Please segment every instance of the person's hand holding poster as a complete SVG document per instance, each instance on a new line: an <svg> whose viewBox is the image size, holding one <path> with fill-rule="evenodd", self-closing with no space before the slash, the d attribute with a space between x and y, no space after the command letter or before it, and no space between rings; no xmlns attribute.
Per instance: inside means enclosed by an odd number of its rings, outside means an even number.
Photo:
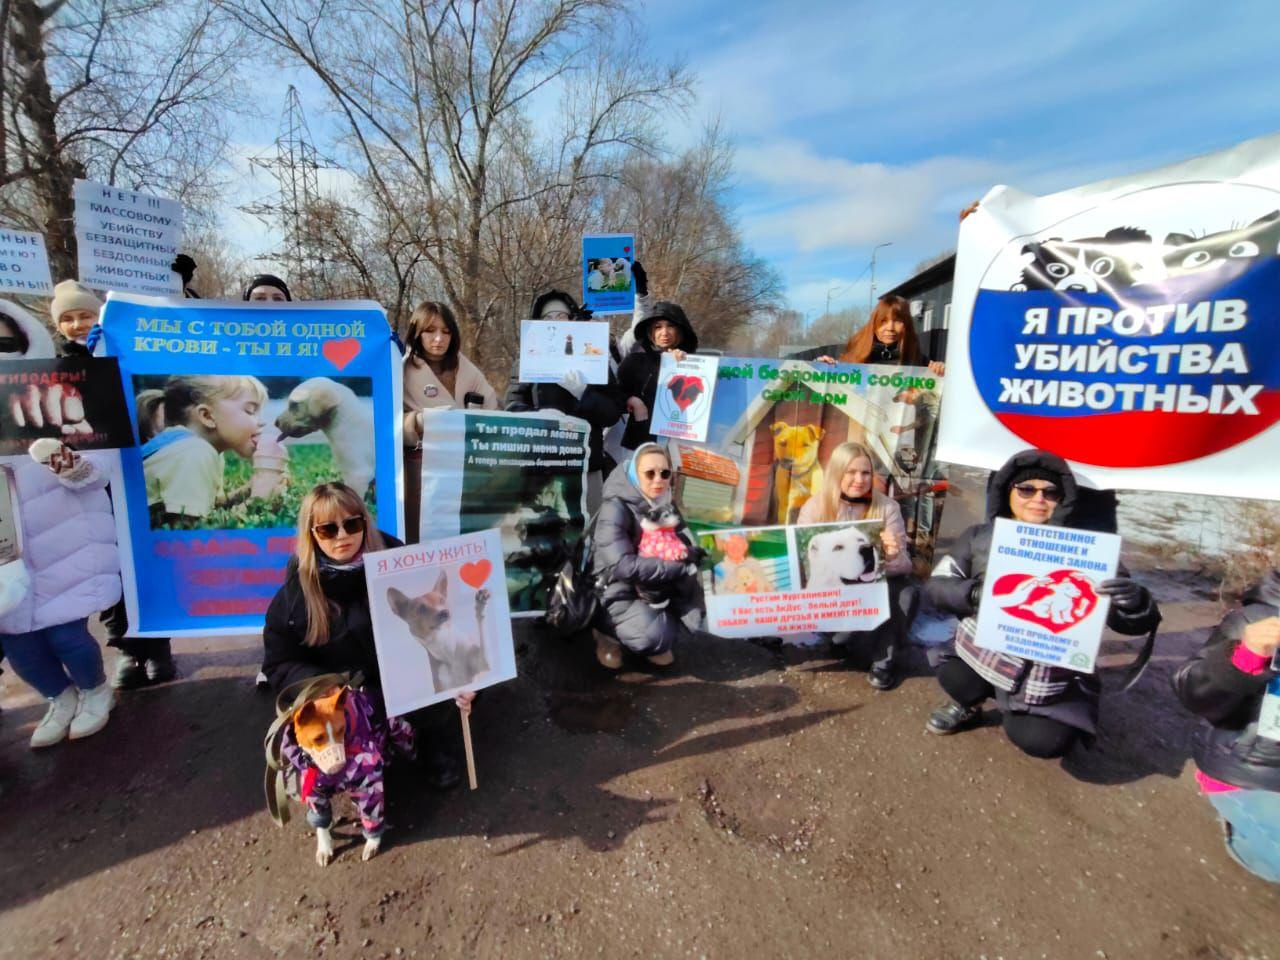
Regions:
<svg viewBox="0 0 1280 960"><path fill-rule="evenodd" d="M523 320L521 326L519 380L526 383L553 383L561 381L575 371L589 384L606 384L609 376L609 324L605 322Z"/></svg>
<svg viewBox="0 0 1280 960"><path fill-rule="evenodd" d="M992 544L979 610L975 642L980 647L1042 663L1088 673L1093 673L1110 602L1098 589L1102 582L1117 576L1121 538L1111 534L1021 522L999 517L995 522Z"/></svg>
<svg viewBox="0 0 1280 960"><path fill-rule="evenodd" d="M600 234L583 236L583 305L594 312L604 314L633 312L635 303L635 287L632 269L635 257L635 237L629 234Z"/></svg>
<svg viewBox="0 0 1280 960"><path fill-rule="evenodd" d="M651 429L653 434L700 443L706 440L717 377L719 356L688 354L678 361L672 352L662 354Z"/></svg>
<svg viewBox="0 0 1280 960"><path fill-rule="evenodd" d="M134 434L124 399L117 359L112 358L73 357L47 360L17 360L0 362L0 454L24 453L33 440L47 437L65 440L78 449L107 449L133 446Z"/></svg>

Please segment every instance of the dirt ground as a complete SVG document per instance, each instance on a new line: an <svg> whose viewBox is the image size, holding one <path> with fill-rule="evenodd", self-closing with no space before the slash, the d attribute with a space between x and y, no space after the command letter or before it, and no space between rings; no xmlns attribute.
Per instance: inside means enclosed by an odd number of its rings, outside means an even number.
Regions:
<svg viewBox="0 0 1280 960"><path fill-rule="evenodd" d="M260 742L272 708L252 686L258 655L256 639L177 642L181 681L124 696L104 734L35 754L25 744L43 704L6 672L0 723L0 957L187 958L471 956L1001 958L1280 958L1280 893L1230 861L1210 807L1196 792L1188 747L1194 722L1179 709L1168 686L1169 673L1221 615L1209 585L1188 573L1159 573L1132 557L1135 572L1158 593L1166 618L1154 664L1134 692L1106 697L1098 745L1055 763L1019 756L994 723L948 739L924 734L925 717L941 698L920 650L912 650L911 676L895 692L878 693L828 649L780 648L704 637L680 651L676 668L662 675L636 669L608 678L585 647L521 631L520 679L487 692L473 718L481 789L434 793L412 771L389 775L392 831L380 857L360 863L358 825L343 822L336 863L321 869L301 818L278 830L263 809ZM944 530L956 530L971 516L977 497L963 485L948 505Z"/></svg>

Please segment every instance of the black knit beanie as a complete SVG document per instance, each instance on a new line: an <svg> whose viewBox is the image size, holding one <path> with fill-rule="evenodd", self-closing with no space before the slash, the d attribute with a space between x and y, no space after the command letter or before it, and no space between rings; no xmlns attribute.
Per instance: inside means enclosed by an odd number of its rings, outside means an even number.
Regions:
<svg viewBox="0 0 1280 960"><path fill-rule="evenodd" d="M1010 488L1031 480L1043 480L1054 484L1062 490L1062 476L1055 471L1041 466L1028 466L1015 473L1009 483Z"/></svg>

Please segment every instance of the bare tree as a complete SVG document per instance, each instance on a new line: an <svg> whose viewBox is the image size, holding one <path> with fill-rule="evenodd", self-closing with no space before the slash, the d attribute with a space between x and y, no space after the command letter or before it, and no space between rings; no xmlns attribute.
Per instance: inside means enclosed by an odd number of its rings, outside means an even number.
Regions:
<svg viewBox="0 0 1280 960"><path fill-rule="evenodd" d="M0 0L0 215L9 223L44 232L55 277L74 276L76 253L72 226L74 180L88 178L177 197L199 216L217 183L212 171L225 143L225 107L236 100L233 87L240 28L208 3L153 0Z"/></svg>

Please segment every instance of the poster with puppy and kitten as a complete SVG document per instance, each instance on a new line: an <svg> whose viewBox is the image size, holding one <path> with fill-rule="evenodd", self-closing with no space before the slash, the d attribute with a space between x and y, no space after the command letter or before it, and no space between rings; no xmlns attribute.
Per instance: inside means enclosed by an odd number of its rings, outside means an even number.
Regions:
<svg viewBox="0 0 1280 960"><path fill-rule="evenodd" d="M365 572L382 688L388 715L396 716L449 699L464 691L475 691L517 676L500 532L485 530L367 554Z"/></svg>

